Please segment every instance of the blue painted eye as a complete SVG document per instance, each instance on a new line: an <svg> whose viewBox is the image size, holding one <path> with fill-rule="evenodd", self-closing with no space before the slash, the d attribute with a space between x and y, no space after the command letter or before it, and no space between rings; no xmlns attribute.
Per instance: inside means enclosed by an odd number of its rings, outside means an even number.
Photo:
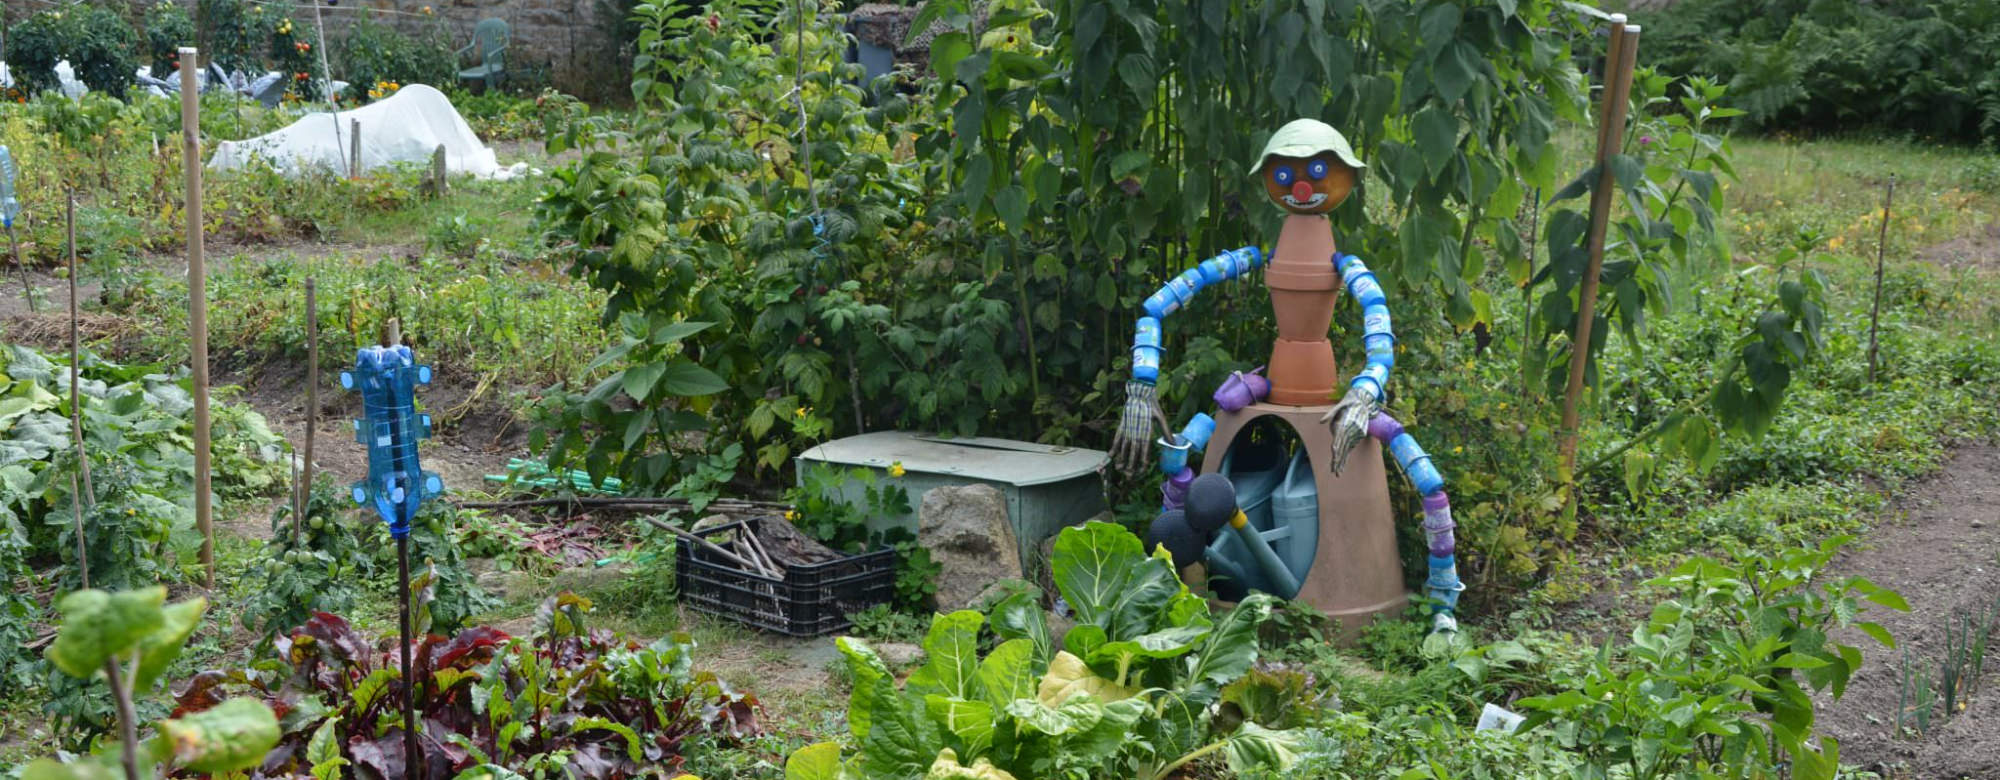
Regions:
<svg viewBox="0 0 2000 780"><path fill-rule="evenodd" d="M1313 180L1322 180L1329 172L1329 166L1324 160L1314 160L1309 163L1307 170L1309 177Z"/></svg>
<svg viewBox="0 0 2000 780"><path fill-rule="evenodd" d="M1296 175L1292 168L1288 165L1280 165L1275 167L1273 174L1274 181L1281 186L1289 186L1294 180Z"/></svg>

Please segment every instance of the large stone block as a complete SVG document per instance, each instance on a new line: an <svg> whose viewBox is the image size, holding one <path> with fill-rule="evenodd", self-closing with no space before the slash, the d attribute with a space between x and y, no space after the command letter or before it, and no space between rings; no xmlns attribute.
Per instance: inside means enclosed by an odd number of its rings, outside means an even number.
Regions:
<svg viewBox="0 0 2000 780"><path fill-rule="evenodd" d="M1020 577L1021 567L1018 546L1003 495L993 486L979 485L934 487L924 495L919 510L919 541L941 567L937 596L939 611L951 611L965 607L996 581Z"/></svg>

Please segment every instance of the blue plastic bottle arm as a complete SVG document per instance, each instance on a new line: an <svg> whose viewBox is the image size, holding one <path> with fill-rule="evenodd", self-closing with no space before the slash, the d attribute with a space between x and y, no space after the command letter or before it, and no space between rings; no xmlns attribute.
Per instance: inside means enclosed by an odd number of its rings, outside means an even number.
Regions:
<svg viewBox="0 0 2000 780"><path fill-rule="evenodd" d="M1369 393L1378 403L1384 399L1394 363L1395 338L1385 295L1377 279L1357 256L1336 254L1333 260L1350 295L1363 310L1365 360L1364 368L1350 381L1350 387Z"/></svg>
<svg viewBox="0 0 2000 780"><path fill-rule="evenodd" d="M1209 285L1241 278L1253 269L1261 267L1265 254L1255 246L1246 246L1217 255L1185 270L1165 283L1142 304L1145 314L1136 324L1133 348L1132 380L1150 384L1156 383L1164 352L1162 333L1164 320L1173 313L1190 304L1203 288Z"/></svg>

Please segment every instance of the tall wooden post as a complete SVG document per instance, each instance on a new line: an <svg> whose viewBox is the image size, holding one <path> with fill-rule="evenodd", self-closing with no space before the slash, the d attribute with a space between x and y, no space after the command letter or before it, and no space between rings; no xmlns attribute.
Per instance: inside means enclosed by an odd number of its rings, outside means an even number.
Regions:
<svg viewBox="0 0 2000 780"><path fill-rule="evenodd" d="M436 197L443 198L447 193L447 152L445 144L439 144L434 151L432 163L433 193Z"/></svg>
<svg viewBox="0 0 2000 780"><path fill-rule="evenodd" d="M1878 235L1878 255L1875 275L1869 334L1867 374L1866 381L1871 385L1875 383L1878 354L1878 340L1879 314L1885 267L1886 230L1890 221L1890 212L1896 180L1896 176L1891 174L1885 194L1883 214Z"/></svg>
<svg viewBox="0 0 2000 780"><path fill-rule="evenodd" d="M70 343L69 389L71 433L79 468L72 475L72 510L80 579L83 588L90 588L90 574L82 510L87 505L94 506L95 494L81 424L80 365L80 338L78 322L77 277L77 258L75 224L75 191L67 192L66 204L68 256L69 329ZM81 490L75 479L81 474Z"/></svg>
<svg viewBox="0 0 2000 780"><path fill-rule="evenodd" d="M361 147L360 128L358 119L351 119L350 141L351 145L350 170L350 179L358 179L361 172ZM337 118L334 124L338 125Z"/></svg>
<svg viewBox="0 0 2000 780"><path fill-rule="evenodd" d="M1623 14L1610 16L1610 38L1606 61L1597 153L1598 179L1592 193L1590 218L1587 236L1588 265L1580 284L1577 318L1563 411L1561 445L1563 482L1573 479L1579 435L1579 407L1592 340L1596 304L1603 262L1604 243L1616 180L1609 160L1621 152L1625 133L1625 123L1640 28L1636 25L1627 26Z"/></svg>
<svg viewBox="0 0 2000 780"><path fill-rule="evenodd" d="M305 283L308 354L305 433L303 445L302 477L294 526L304 523L309 504L313 484L314 452L316 433L316 419L319 411L317 396L319 370L318 353L316 300L316 279L310 276Z"/></svg>
<svg viewBox="0 0 2000 780"><path fill-rule="evenodd" d="M197 526L203 537L200 559L205 569L205 585L214 588L214 533L212 518L209 378L202 202L203 198L202 161L199 132L199 112L198 51L192 47L181 47L179 51L180 62L183 151L183 161L186 178L186 231L194 414L195 506Z"/></svg>

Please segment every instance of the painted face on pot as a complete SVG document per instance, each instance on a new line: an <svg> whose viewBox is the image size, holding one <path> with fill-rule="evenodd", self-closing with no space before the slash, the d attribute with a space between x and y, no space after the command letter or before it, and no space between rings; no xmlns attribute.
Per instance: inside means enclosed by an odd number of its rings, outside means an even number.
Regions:
<svg viewBox="0 0 2000 780"><path fill-rule="evenodd" d="M1306 158L1273 155L1266 160L1260 174L1270 199L1291 213L1306 215L1325 214L1340 204L1352 190L1355 182L1355 170L1342 163L1332 152Z"/></svg>

